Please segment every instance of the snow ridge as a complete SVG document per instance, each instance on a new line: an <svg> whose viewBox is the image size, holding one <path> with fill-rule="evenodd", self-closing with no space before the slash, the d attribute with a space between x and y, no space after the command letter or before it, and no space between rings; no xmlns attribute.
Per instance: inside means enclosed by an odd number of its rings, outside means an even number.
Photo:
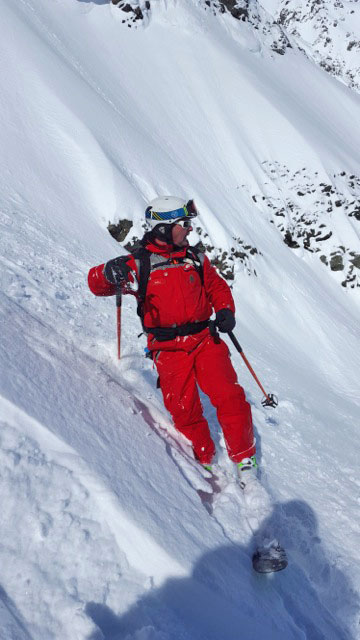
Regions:
<svg viewBox="0 0 360 640"><path fill-rule="evenodd" d="M294 47L301 51L328 73L340 80L350 88L358 92L360 88L359 81L360 12L357 0L351 0L346 2L322 0L272 0L268 3L257 0L201 0L193 3L216 16L228 15L237 20L239 30L244 29L245 24L250 26L254 35L266 49L284 56L288 50ZM153 11L157 11L159 3L155 0L133 0L129 2L122 0L110 0L124 13L121 23L129 27L138 26L140 21L147 25Z"/></svg>

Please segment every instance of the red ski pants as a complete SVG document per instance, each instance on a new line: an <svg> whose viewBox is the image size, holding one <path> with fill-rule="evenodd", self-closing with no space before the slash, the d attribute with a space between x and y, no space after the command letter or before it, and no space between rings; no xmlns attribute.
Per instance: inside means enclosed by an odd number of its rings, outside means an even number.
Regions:
<svg viewBox="0 0 360 640"><path fill-rule="evenodd" d="M203 415L202 407L197 386L206 394L217 411L218 420L222 428L229 457L235 462L255 454L255 446L250 405L246 400L244 391L237 381L237 377L231 362L228 348L222 340L217 344L212 337L208 336L190 353L183 351L159 351L154 358L159 376L165 406L172 416L175 426L192 444L195 457L203 464L210 463L215 452L215 446L211 437L208 424Z"/></svg>

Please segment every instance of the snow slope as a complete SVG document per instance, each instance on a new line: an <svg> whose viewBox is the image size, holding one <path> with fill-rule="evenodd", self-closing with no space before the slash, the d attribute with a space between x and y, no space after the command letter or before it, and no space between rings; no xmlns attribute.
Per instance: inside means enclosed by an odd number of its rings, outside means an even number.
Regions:
<svg viewBox="0 0 360 640"><path fill-rule="evenodd" d="M123 27L119 9L104 2L24 0L14 3L0 0L2 25L0 118L1 154L1 327L0 464L2 517L1 526L0 639L133 640L263 638L358 638L359 625L359 478L357 449L359 418L358 289L345 290L313 254L289 250L277 228L251 198L253 193L272 196L263 163L277 161L294 172L305 166L326 182L341 171L360 175L359 132L352 123L359 120L359 97L296 52L274 57L259 47L247 25L236 30L232 19L203 13L194 1L158 3L149 24L136 30ZM123 360L116 362L114 300L93 298L85 286L88 268L122 252L106 230L107 223L126 216L134 220L133 234L141 235L144 202L162 192L195 196L201 210L200 231L193 233L194 242L206 234L213 246L230 251L236 237L257 248L252 277L236 262L233 291L237 302L237 336L264 385L281 398L276 413L263 410L259 391L236 353L232 358L252 405L263 481L276 502L261 522L247 520L212 407L203 399L228 483L221 496L211 496L206 473L198 469L186 442L175 434L155 386L156 376L143 356L133 298L123 303ZM252 574L250 559L255 540L270 529L288 547L289 569L269 579ZM340 241L359 250L357 221L340 214L332 220Z"/></svg>

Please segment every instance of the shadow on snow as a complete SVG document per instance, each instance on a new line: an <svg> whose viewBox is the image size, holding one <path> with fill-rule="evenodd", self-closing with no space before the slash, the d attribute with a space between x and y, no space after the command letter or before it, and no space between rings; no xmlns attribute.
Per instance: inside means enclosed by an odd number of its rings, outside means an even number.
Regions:
<svg viewBox="0 0 360 640"><path fill-rule="evenodd" d="M0 637L9 640L32 640L32 637L26 627L26 623L14 602L7 594L1 585L0 587L0 616L1 622Z"/></svg>
<svg viewBox="0 0 360 640"><path fill-rule="evenodd" d="M285 640L310 638L314 640L350 640L351 636L336 617L336 608L342 609L342 617L351 624L351 618L358 606L356 595L346 577L330 562L318 536L317 520L313 511L305 502L295 500L275 505L272 513L247 547L231 544L211 550L203 555L195 565L192 575L187 578L168 579L161 588L149 590L125 615L118 616L102 603L88 602L85 613L94 621L102 635L93 635L92 640L203 640L229 640L245 637L255 640ZM252 570L251 557L258 540L268 536L278 537L287 549L290 564L284 572L268 575L257 574Z"/></svg>

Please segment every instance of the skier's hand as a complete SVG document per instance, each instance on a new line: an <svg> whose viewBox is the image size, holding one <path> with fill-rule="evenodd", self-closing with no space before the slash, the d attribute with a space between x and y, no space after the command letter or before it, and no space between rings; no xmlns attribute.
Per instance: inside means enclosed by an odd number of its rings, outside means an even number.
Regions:
<svg viewBox="0 0 360 640"><path fill-rule="evenodd" d="M236 323L234 313L229 309L225 308L216 312L216 324L218 327L219 331L223 333L227 333L231 332L234 328Z"/></svg>
<svg viewBox="0 0 360 640"><path fill-rule="evenodd" d="M107 262L104 267L104 275L106 279L109 282L118 286L122 286L126 284L130 278L132 282L133 279L128 277L131 270L127 262L130 258L127 256L121 256Z"/></svg>

